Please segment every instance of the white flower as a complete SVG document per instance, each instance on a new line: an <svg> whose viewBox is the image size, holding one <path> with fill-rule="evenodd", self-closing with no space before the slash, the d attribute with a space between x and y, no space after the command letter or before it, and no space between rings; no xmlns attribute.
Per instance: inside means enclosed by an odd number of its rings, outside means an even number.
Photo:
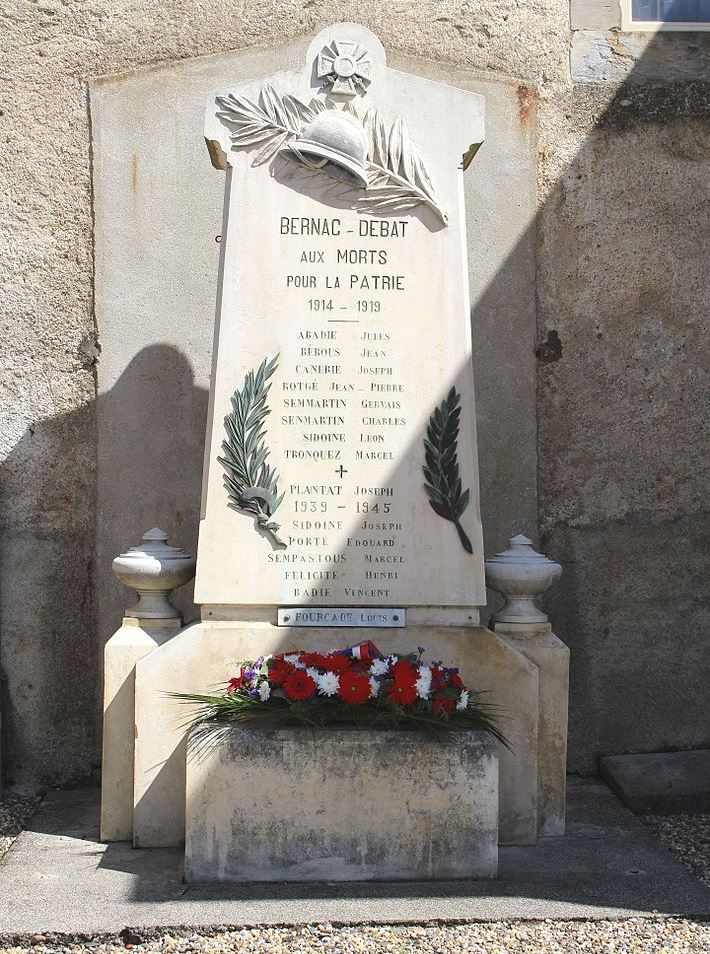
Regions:
<svg viewBox="0 0 710 954"><path fill-rule="evenodd" d="M298 652L293 654L290 654L283 657L285 661L289 663L298 669L304 669L306 668L305 664L301 662L301 656Z"/></svg>
<svg viewBox="0 0 710 954"><path fill-rule="evenodd" d="M469 700L469 691L467 690L462 691L460 699L456 706L457 710L464 710L467 708Z"/></svg>
<svg viewBox="0 0 710 954"><path fill-rule="evenodd" d="M372 677L371 676L370 680L371 694L371 699L377 696L380 688L380 684L378 680Z"/></svg>
<svg viewBox="0 0 710 954"><path fill-rule="evenodd" d="M385 675L388 673L389 667L389 663L387 659L378 658L373 660L372 664L369 671L372 676Z"/></svg>
<svg viewBox="0 0 710 954"><path fill-rule="evenodd" d="M393 666L399 661L399 657L395 655L392 655L388 657L386 661L389 667Z"/></svg>
<svg viewBox="0 0 710 954"><path fill-rule="evenodd" d="M339 687L339 678L337 674L332 672L327 672L320 674L316 672L312 677L316 683L319 693L326 696L332 696L336 694Z"/></svg>
<svg viewBox="0 0 710 954"><path fill-rule="evenodd" d="M431 668L427 666L422 666L418 668L419 676L416 682L416 688L419 698L426 700L428 697L431 686L432 678Z"/></svg>
<svg viewBox="0 0 710 954"><path fill-rule="evenodd" d="M259 683L258 688L259 696L262 702L266 702L270 696L271 690L270 686L267 680L263 680Z"/></svg>

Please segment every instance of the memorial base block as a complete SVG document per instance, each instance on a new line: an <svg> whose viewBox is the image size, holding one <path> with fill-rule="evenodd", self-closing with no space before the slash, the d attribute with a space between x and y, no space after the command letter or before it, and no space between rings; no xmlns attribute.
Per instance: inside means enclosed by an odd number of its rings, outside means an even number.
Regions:
<svg viewBox="0 0 710 954"><path fill-rule="evenodd" d="M498 864L498 759L496 742L485 732L460 732L445 738L418 731L387 731L348 729L282 729L234 728L206 752L188 756L187 779L185 881L189 882L422 880L496 877Z"/></svg>

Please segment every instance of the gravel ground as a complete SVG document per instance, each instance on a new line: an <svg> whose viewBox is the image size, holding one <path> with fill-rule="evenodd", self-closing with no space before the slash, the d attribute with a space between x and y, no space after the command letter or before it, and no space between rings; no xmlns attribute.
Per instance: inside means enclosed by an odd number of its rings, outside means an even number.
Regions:
<svg viewBox="0 0 710 954"><path fill-rule="evenodd" d="M707 954L710 949L710 924L679 920L630 919L623 921L580 922L504 922L450 926L382 927L337 927L319 925L302 928L265 928L183 936L167 933L143 943L120 942L57 944L40 937L33 938L34 944L0 949L11 954L62 952L69 954L97 953L124 954L127 948L134 954L218 954L223 951L244 954L394 954L543 954L699 954Z"/></svg>
<svg viewBox="0 0 710 954"><path fill-rule="evenodd" d="M8 795L0 804L0 860L3 857L34 813L40 801L40 797L25 797L13 795Z"/></svg>
<svg viewBox="0 0 710 954"><path fill-rule="evenodd" d="M670 816L647 815L640 817L691 872L710 888L710 814L701 814L695 815L682 814Z"/></svg>

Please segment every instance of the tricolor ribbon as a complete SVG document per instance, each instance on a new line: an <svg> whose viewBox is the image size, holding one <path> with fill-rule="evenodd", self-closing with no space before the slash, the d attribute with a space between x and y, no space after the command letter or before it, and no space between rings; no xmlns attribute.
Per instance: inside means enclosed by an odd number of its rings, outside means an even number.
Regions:
<svg viewBox="0 0 710 954"><path fill-rule="evenodd" d="M371 640L367 640L357 645L337 652L336 655L343 655L360 661L369 663L378 658L382 658L383 655Z"/></svg>

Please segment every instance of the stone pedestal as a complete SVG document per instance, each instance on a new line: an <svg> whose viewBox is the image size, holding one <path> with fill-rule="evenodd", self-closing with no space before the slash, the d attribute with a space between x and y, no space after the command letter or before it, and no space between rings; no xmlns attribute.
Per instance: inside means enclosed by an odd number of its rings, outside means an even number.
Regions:
<svg viewBox="0 0 710 954"><path fill-rule="evenodd" d="M537 761L538 765L538 836L565 835L566 771L569 679L569 649L552 631L549 623L528 626L521 624L494 623L495 632L502 636L535 664L539 672L539 697Z"/></svg>
<svg viewBox="0 0 710 954"><path fill-rule="evenodd" d="M498 764L495 741L485 732L461 732L447 741L422 732L342 729L234 729L203 756L187 757L186 882L424 880L497 876L498 855Z"/></svg>
<svg viewBox="0 0 710 954"><path fill-rule="evenodd" d="M491 617L491 627L512 646L525 655L536 665L539 675L538 741L537 745L538 835L563 835L565 831L566 766L569 678L569 650L552 632L547 616L535 602L561 574L563 567L534 550L531 540L520 534L509 540L509 549L487 560L485 564L488 585L503 595L506 603Z"/></svg>
<svg viewBox="0 0 710 954"><path fill-rule="evenodd" d="M137 661L177 633L183 620L178 616L167 619L142 620L134 617L125 617L121 626L106 644L104 655L104 702L102 784L100 838L106 842L132 839L135 721L135 668Z"/></svg>
<svg viewBox="0 0 710 954"><path fill-rule="evenodd" d="M113 561L113 572L122 583L138 592L138 603L127 610L122 625L106 644L104 652L104 701L101 816L100 835L102 841L130 840L133 832L133 800L135 753L135 668L138 661L176 634L182 625L182 618L169 600L172 590L189 582L194 574L195 559L179 549L167 544L168 534L156 527L143 535L142 544L131 548Z"/></svg>
<svg viewBox="0 0 710 954"><path fill-rule="evenodd" d="M453 847L443 850L429 829L409 834L403 829L421 801L444 797L437 811L459 818L459 794L446 794L443 767L425 746L418 755L398 750L402 784L428 778L427 787L399 792L381 787L376 758L361 740L364 789L323 739L325 776L301 742L273 741L277 772L256 748L247 762L234 745L186 773L186 731L191 709L168 694L212 692L229 680L237 661L299 648L326 651L372 639L384 654L417 652L459 667L463 681L499 707L498 720L513 749L498 749L498 842L505 845L534 845L540 821L545 831L559 830L566 726L566 659L534 601L560 572L522 536L488 563L489 583L507 598L493 632L477 625L486 598L479 500L471 335L462 179L484 137L483 97L388 68L380 39L358 24L340 23L314 36L305 58L265 79L262 69L212 93L204 131L213 165L228 171L221 236L221 257L195 593L203 618L135 663L135 763L132 830L134 846L177 847L186 840L186 785L189 878L326 878L471 876ZM126 582L140 591L139 615L161 614L163 574L180 566L165 554L164 534L157 529L116 564ZM367 610L381 624L396 607L402 628L293 627L290 611ZM319 812L332 812L324 829L337 842L341 808L362 841L319 846L314 871L303 870L303 839L320 830ZM245 858L235 846L235 832L258 842L259 855ZM386 839L371 819L380 813L403 843ZM451 772L461 781L463 751ZM277 834L259 835L267 825L287 829ZM338 803L344 777L352 790ZM366 787L379 793L369 806ZM235 785L242 801L231 804Z"/></svg>
<svg viewBox="0 0 710 954"><path fill-rule="evenodd" d="M539 677L537 665L504 637L478 626L407 625L406 629L347 630L327 628L299 629L275 626L266 622L205 621L188 626L162 647L139 661L136 668L136 758L133 841L136 847L176 847L184 842L185 824L185 724L190 709L165 694L169 692L201 692L227 682L234 670L234 661L299 648L325 651L373 637L382 653L407 653L424 645L427 658L455 661L467 686L490 692L490 700L501 708L501 726L513 746L512 752L500 747L500 844L534 844L537 840Z"/></svg>

